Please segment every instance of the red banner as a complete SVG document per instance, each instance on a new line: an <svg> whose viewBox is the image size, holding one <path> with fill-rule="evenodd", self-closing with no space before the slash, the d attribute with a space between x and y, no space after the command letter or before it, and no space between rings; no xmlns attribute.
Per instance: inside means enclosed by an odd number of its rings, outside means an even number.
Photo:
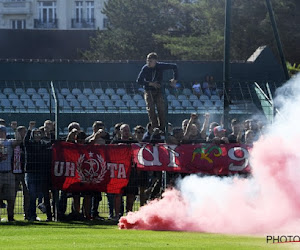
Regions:
<svg viewBox="0 0 300 250"><path fill-rule="evenodd" d="M239 144L227 144L223 145L209 144L187 144L179 146L175 145L157 144L159 145L147 144L133 144L132 146L134 161L139 169L147 171L165 171L185 173L200 173L218 175L225 175L237 173L250 173L250 167L248 158L249 154L247 146Z"/></svg>
<svg viewBox="0 0 300 250"><path fill-rule="evenodd" d="M62 142L58 142L53 145L52 179L53 187L57 189L64 190L70 192L95 191L111 193L120 193L123 187L127 186L129 179L131 164L131 147L126 145L84 145Z"/></svg>

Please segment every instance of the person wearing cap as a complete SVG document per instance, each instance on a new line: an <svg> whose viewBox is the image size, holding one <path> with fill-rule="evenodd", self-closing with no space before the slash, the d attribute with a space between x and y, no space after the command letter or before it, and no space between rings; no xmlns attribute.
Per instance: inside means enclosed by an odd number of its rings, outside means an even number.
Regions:
<svg viewBox="0 0 300 250"><path fill-rule="evenodd" d="M228 139L225 134L226 132L226 130L221 126L216 126L213 131L214 131L214 135L215 137L213 138L213 142L217 144L224 144L229 143Z"/></svg>
<svg viewBox="0 0 300 250"><path fill-rule="evenodd" d="M178 72L177 65L175 64L158 62L158 57L156 53L152 52L147 55L146 64L142 68L138 76L137 81L138 84L143 86L145 90L144 94L144 98L146 103L146 107L148 114L149 120L152 124L153 128L157 127L164 132L166 123L165 112L165 103L163 94L162 90L163 72L166 70L173 70L173 79L170 80L170 84L172 87L176 87L178 76ZM156 115L155 106L157 110L157 114Z"/></svg>
<svg viewBox="0 0 300 250"><path fill-rule="evenodd" d="M14 214L15 192L15 177L12 171L12 163L13 149L19 145L20 145L22 141L18 132L16 132L16 139L7 139L6 135L7 133L6 127L4 125L0 125L0 200L7 200L7 209L8 221L14 221Z"/></svg>

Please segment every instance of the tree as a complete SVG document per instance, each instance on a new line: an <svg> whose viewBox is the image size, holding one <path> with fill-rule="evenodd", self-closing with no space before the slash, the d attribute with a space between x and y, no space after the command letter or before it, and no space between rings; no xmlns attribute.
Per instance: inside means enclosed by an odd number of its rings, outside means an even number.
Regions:
<svg viewBox="0 0 300 250"><path fill-rule="evenodd" d="M108 0L105 4L104 13L111 23L106 31L99 31L95 37L91 39L91 50L84 52L84 58L102 60L137 60L144 59L149 52L155 51L159 54L160 58L167 59L190 60L223 60L225 0L154 0L150 1L140 0ZM232 0L231 58L233 60L246 60L259 46L268 45L276 53L276 45L264 0ZM300 37L300 14L300 3L295 0L272 0L279 31L286 56L289 61L300 62L300 50L296 47Z"/></svg>
<svg viewBox="0 0 300 250"><path fill-rule="evenodd" d="M154 0L150 1L138 0L110 0L105 3L104 12L110 23L107 31L99 31L96 37L91 39L91 50L84 53L85 57L89 59L100 59L104 60L125 59L144 59L147 54L152 51L155 51L159 53L160 57L169 58L171 57L169 51L164 48L162 42L155 39L154 34L167 34L169 30L175 22L176 17L173 6L175 6L180 1L176 0Z"/></svg>

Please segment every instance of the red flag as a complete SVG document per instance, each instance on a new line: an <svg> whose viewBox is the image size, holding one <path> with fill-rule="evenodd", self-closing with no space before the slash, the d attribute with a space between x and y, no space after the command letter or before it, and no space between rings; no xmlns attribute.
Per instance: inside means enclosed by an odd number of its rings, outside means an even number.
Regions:
<svg viewBox="0 0 300 250"><path fill-rule="evenodd" d="M224 175L238 173L250 173L250 167L248 157L249 155L247 146L239 144L226 144L222 145L210 144L191 144L179 145L155 144L157 145L149 144L132 144L133 156L134 161L137 165L138 169L149 171L165 171L185 173L200 173L218 175Z"/></svg>
<svg viewBox="0 0 300 250"><path fill-rule="evenodd" d="M120 193L123 187L127 186L129 180L131 161L131 147L127 145L86 145L63 142L58 142L53 145L52 168L52 180L54 188L70 192L93 191L112 193Z"/></svg>

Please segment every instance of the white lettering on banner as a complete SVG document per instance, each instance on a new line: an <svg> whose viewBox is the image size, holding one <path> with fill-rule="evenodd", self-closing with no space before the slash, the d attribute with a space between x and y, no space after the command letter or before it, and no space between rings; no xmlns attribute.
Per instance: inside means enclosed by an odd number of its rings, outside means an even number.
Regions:
<svg viewBox="0 0 300 250"><path fill-rule="evenodd" d="M126 173L124 164L119 164L118 179L124 178L125 180L126 178Z"/></svg>
<svg viewBox="0 0 300 250"><path fill-rule="evenodd" d="M176 168L179 167L176 163L176 157L179 157L179 153L175 151L175 150L177 146L178 145L164 145L164 148L168 150L169 154L170 164L169 162L168 167L172 167Z"/></svg>
<svg viewBox="0 0 300 250"><path fill-rule="evenodd" d="M54 167L54 175L57 176L61 176L63 175L64 167L64 162L60 162L56 161Z"/></svg>
<svg viewBox="0 0 300 250"><path fill-rule="evenodd" d="M115 163L107 163L107 167L110 171L110 178L115 178L115 170L117 170L117 164Z"/></svg>
<svg viewBox="0 0 300 250"><path fill-rule="evenodd" d="M65 176L69 176L74 177L75 175L75 165L74 163L66 162L66 167Z"/></svg>
<svg viewBox="0 0 300 250"><path fill-rule="evenodd" d="M160 166L163 164L159 161L159 157L158 146L154 145L153 148L153 152L145 146L149 145L147 144L141 146L140 144L135 144L142 148L138 151L138 157L137 155L138 161L138 163L145 166ZM149 153L150 153L153 159L154 160L146 160L143 155L144 154L144 150L145 150Z"/></svg>
<svg viewBox="0 0 300 250"><path fill-rule="evenodd" d="M231 163L229 166L229 170L232 171L241 171L247 167L249 163L248 156L249 158L249 153L247 149L240 147L233 147L235 148L231 148L228 152L228 155L231 160L239 161L239 162L244 160L244 162L243 164L239 166L240 165L234 165L234 163ZM237 157L235 154L236 151L241 151L243 152L243 156L241 157Z"/></svg>
<svg viewBox="0 0 300 250"><path fill-rule="evenodd" d="M62 162L56 161L54 164L54 175L58 177L62 176L69 177L74 177L76 168L75 167L75 163L71 162ZM108 163L106 165L108 170L110 170L110 178L126 179L127 177L126 173L125 166L124 164ZM115 171L118 170L117 177L115 175Z"/></svg>

